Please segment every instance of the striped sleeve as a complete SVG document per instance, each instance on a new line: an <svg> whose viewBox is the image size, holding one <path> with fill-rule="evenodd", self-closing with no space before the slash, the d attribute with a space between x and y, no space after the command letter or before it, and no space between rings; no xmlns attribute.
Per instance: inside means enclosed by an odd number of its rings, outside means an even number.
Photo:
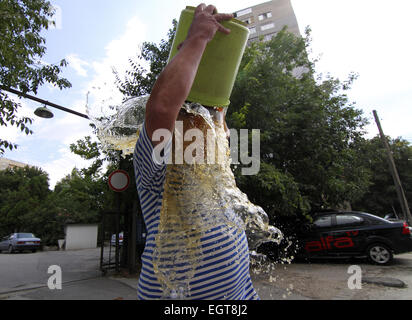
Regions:
<svg viewBox="0 0 412 320"><path fill-rule="evenodd" d="M171 139L166 143L164 149L161 161L155 159L155 150L146 130L145 123L143 123L142 129L140 132L139 137L134 150L133 161L136 179L136 184L138 188L151 189L157 186L165 172L166 162L164 159L167 159L170 153L171 147Z"/></svg>

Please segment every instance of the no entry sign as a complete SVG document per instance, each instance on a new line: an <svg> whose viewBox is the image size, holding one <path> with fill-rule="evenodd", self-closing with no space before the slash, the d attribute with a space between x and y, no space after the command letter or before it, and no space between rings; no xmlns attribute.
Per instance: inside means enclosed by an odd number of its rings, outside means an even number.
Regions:
<svg viewBox="0 0 412 320"><path fill-rule="evenodd" d="M128 188L130 181L130 180L129 176L127 172L123 170L116 170L109 175L108 183L110 188L114 191L116 192L120 192L124 191Z"/></svg>

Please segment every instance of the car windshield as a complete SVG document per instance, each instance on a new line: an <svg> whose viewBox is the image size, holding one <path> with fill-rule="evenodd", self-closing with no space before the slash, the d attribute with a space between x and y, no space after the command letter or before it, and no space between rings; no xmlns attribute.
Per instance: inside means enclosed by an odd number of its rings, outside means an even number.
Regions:
<svg viewBox="0 0 412 320"><path fill-rule="evenodd" d="M34 235L31 233L19 233L18 235L17 233L17 238L34 238Z"/></svg>

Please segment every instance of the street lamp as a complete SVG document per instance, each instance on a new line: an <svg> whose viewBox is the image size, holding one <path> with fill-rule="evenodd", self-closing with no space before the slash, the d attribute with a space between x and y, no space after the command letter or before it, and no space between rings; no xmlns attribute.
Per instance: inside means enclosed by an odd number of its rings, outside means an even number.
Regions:
<svg viewBox="0 0 412 320"><path fill-rule="evenodd" d="M44 107L40 107L35 110L34 113L36 115L39 117L44 118L53 118L54 115L53 114L45 105Z"/></svg>

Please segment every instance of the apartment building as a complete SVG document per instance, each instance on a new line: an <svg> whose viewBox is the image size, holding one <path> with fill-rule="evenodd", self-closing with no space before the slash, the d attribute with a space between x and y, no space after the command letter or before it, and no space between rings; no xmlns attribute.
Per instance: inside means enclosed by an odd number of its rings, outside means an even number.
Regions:
<svg viewBox="0 0 412 320"><path fill-rule="evenodd" d="M5 170L8 168L12 169L15 168L24 168L25 166L34 167L28 164L12 160L5 158L0 158L0 170Z"/></svg>
<svg viewBox="0 0 412 320"><path fill-rule="evenodd" d="M265 41L269 40L286 25L289 31L298 35L300 35L299 29L296 17L290 0L273 0L254 6L237 11L236 12L236 18L246 23L250 31L249 42L256 41L261 35Z"/></svg>

